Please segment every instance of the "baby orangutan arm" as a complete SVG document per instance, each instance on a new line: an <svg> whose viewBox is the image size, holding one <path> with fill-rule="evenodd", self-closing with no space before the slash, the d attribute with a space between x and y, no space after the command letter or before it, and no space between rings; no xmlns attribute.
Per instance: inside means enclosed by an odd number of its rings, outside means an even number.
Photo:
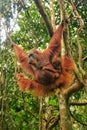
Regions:
<svg viewBox="0 0 87 130"><path fill-rule="evenodd" d="M35 80L39 83L43 85L49 85L55 82L59 77L60 76L58 72L56 70L55 72L50 69L52 68L48 68L46 67L45 69L45 67L41 70L37 71L36 75L35 76Z"/></svg>
<svg viewBox="0 0 87 130"><path fill-rule="evenodd" d="M37 68L36 71L35 76L34 76L36 81L41 84L45 85L49 85L55 81L59 76L58 70L54 69L50 62L49 61L43 64L43 67L41 63L40 65L40 60L38 60L39 54L38 56L38 52L34 53L34 51L30 53L29 56L29 63L36 68Z"/></svg>

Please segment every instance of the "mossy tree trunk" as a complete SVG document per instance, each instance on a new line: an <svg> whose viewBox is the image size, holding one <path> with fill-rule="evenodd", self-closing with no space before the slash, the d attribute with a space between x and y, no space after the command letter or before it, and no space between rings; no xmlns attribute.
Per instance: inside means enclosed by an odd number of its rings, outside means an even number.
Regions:
<svg viewBox="0 0 87 130"><path fill-rule="evenodd" d="M72 127L72 123L70 114L69 109L68 100L66 95L65 95L60 91L58 94L59 105L60 113L60 130L73 130Z"/></svg>

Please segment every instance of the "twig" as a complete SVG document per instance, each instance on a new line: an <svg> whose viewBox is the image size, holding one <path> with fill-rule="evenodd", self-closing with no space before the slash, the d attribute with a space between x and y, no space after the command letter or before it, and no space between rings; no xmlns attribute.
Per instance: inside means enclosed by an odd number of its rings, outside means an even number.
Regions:
<svg viewBox="0 0 87 130"><path fill-rule="evenodd" d="M51 130L53 128L55 128L53 127L57 125L60 118L60 117L59 113L57 116L54 116L49 119L46 125L46 129L49 130ZM53 120L55 121L48 127L48 126L50 123L50 122L54 121Z"/></svg>
<svg viewBox="0 0 87 130"><path fill-rule="evenodd" d="M24 93L22 91L22 96L24 108L24 110L27 114L27 112L31 114L31 116L32 116L37 119L38 119L35 114L34 114L30 111L26 109L26 102L24 97Z"/></svg>
<svg viewBox="0 0 87 130"><path fill-rule="evenodd" d="M82 48L80 44L80 39L79 32L81 28L80 28L78 29L77 30L77 41L78 47L79 53L78 51L79 55L79 60L78 58L79 68L80 70L84 77L86 74L83 68L82 67L82 63L81 65L82 59Z"/></svg>
<svg viewBox="0 0 87 130"><path fill-rule="evenodd" d="M78 7L81 3L82 2L85 0L81 0L77 3L76 7Z"/></svg>
<svg viewBox="0 0 87 130"><path fill-rule="evenodd" d="M63 32L63 36L62 47L64 52L62 52L62 55L66 54L65 53L65 49L67 54L69 57L71 53L71 50L68 48L70 48L69 45L69 36L70 38L69 31L69 25L68 27L69 24L68 25L69 22L68 16L66 12L65 4L64 0L58 0L58 3L60 7L60 12L61 20L67 21L66 20L68 21L68 23L66 22L65 23L65 27Z"/></svg>
<svg viewBox="0 0 87 130"><path fill-rule="evenodd" d="M30 24L31 24L32 26L27 27L29 28L29 30L32 30L32 31L34 35L33 35L34 41L32 41L32 47L35 47L36 46L37 47L37 44L34 45L34 43L37 43L38 42L38 39L37 39L36 34L38 33L36 31L35 29L32 29L32 27L35 28L34 25L32 24L33 23L33 20L30 14L29 9L30 7L26 7L26 5L25 2L22 0L19 1L20 2L20 4L23 10L25 11L25 15L27 18ZM34 42L35 41L35 42ZM34 45L34 46L33 45Z"/></svg>
<svg viewBox="0 0 87 130"><path fill-rule="evenodd" d="M74 107L74 105L78 106L82 106L87 105L87 102L70 102L69 105L73 105Z"/></svg>
<svg viewBox="0 0 87 130"><path fill-rule="evenodd" d="M51 121L52 122L55 118L55 116L51 116L53 117L49 118L46 124L46 128L48 128L48 127Z"/></svg>
<svg viewBox="0 0 87 130"><path fill-rule="evenodd" d="M70 112L70 113L73 119L80 123L81 124L87 126L87 123L84 123L78 119L73 115L71 111Z"/></svg>
<svg viewBox="0 0 87 130"><path fill-rule="evenodd" d="M61 21L64 20L68 19L67 18L66 12L65 11L64 0L58 0L58 3L60 7L60 17Z"/></svg>
<svg viewBox="0 0 87 130"><path fill-rule="evenodd" d="M83 62L87 61L87 56L85 56L82 60Z"/></svg>

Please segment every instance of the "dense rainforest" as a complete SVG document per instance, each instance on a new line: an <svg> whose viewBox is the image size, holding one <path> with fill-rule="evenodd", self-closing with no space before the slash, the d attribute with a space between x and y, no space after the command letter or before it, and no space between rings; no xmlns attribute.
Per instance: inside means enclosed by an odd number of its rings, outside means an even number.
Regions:
<svg viewBox="0 0 87 130"><path fill-rule="evenodd" d="M87 130L87 16L87 0L0 0L0 130ZM30 75L24 72L23 71L17 58L14 49L12 48L12 44L17 44L21 48L27 53L33 48L37 48L39 50L45 50L49 44L51 38L53 34L58 26L62 21L62 20L66 21L61 42L61 56L62 58L65 54L74 61L75 69L74 67L72 83L67 85L64 89L62 86L58 88L51 94L43 96L36 96L30 91L24 92L26 91L21 91L17 82L16 74L21 72L24 73L25 77L29 77L27 78L32 79L34 78Z"/></svg>

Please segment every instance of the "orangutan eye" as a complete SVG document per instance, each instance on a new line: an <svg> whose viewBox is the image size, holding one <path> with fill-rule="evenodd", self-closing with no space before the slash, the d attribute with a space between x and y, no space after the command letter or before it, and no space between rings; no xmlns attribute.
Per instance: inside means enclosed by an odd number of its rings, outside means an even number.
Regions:
<svg viewBox="0 0 87 130"><path fill-rule="evenodd" d="M34 56L33 52L32 54L31 52L28 56L29 58L33 58Z"/></svg>

